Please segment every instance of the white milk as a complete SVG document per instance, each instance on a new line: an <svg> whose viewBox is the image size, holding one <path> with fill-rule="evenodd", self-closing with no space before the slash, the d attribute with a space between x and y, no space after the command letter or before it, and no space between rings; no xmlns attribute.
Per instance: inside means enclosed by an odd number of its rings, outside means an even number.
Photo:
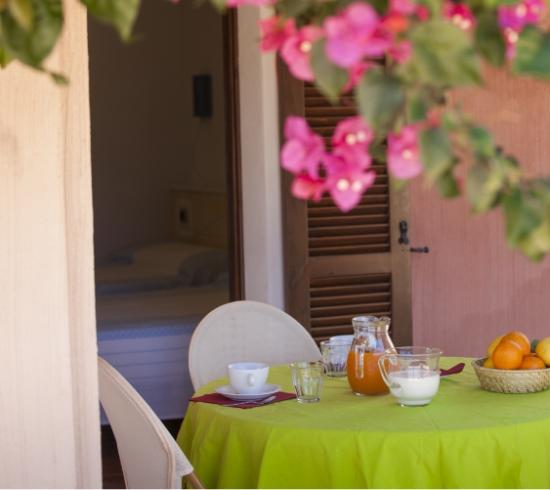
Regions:
<svg viewBox="0 0 550 490"><path fill-rule="evenodd" d="M390 391L398 400L403 405L408 405L412 406L419 405L427 405L438 391L440 380L439 373L432 371L405 370L401 371L389 372L389 379L391 383Z"/></svg>

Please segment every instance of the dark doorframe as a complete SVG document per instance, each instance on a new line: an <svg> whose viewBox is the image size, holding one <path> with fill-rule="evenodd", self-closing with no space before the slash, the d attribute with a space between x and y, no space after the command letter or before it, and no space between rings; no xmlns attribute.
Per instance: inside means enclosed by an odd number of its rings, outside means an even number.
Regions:
<svg viewBox="0 0 550 490"><path fill-rule="evenodd" d="M224 63L226 114L227 190L228 200L228 231L230 286L230 297L232 301L244 299L244 267L243 244L242 205L241 164L241 148L239 90L238 65L237 12L233 9L224 14L223 21Z"/></svg>

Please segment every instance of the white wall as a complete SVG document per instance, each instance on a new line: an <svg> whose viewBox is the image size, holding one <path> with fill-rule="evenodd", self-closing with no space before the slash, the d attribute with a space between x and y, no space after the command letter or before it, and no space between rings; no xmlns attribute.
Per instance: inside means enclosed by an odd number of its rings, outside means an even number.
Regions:
<svg viewBox="0 0 550 490"><path fill-rule="evenodd" d="M69 488L73 487L96 488L101 486L101 472L93 277L92 223L86 20L84 9L77 2L66 2L65 7L65 28L62 40L49 62L51 67L67 74L71 82L68 87L58 87L46 76L14 64L0 73L0 261L0 487Z"/></svg>
<svg viewBox="0 0 550 490"><path fill-rule="evenodd" d="M222 22L220 15L207 4L198 9L191 1L185 0L176 5L167 1L145 0L135 30L136 41L129 45L122 44L112 29L94 21L89 22L91 112L96 257L100 260L113 251L130 244L166 239L170 236L170 208L169 189L175 185L192 189L224 191L226 173ZM192 117L192 74L212 74L214 118L201 119Z"/></svg>
<svg viewBox="0 0 550 490"><path fill-rule="evenodd" d="M262 55L258 46L259 33L257 24L261 16L269 15L268 9L242 8L238 12L239 74L241 111L243 214L245 271L245 299L267 302L280 308L284 308L281 203L280 188L278 98L275 59L273 55Z"/></svg>

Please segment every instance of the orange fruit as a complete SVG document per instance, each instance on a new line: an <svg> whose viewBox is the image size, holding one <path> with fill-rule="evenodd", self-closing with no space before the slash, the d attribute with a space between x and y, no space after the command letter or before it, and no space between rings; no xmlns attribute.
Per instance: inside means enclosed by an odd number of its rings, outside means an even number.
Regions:
<svg viewBox="0 0 550 490"><path fill-rule="evenodd" d="M502 339L502 341L506 340L510 340L516 342L522 349L524 356L528 355L531 351L531 345L529 340L527 336L521 332L517 331L513 331L506 334Z"/></svg>
<svg viewBox="0 0 550 490"><path fill-rule="evenodd" d="M495 349L500 342L504 336L505 335L501 335L497 337L490 343L490 344L487 350L487 354L489 358L491 357Z"/></svg>
<svg viewBox="0 0 550 490"><path fill-rule="evenodd" d="M526 370L533 369L544 369L546 366L543 360L542 359L535 355L529 355L524 357L522 363L520 367L520 369Z"/></svg>
<svg viewBox="0 0 550 490"><path fill-rule="evenodd" d="M495 368L500 369L512 370L517 369L521 366L523 359L523 348L517 343L515 341L503 339L495 349L492 356L492 360Z"/></svg>

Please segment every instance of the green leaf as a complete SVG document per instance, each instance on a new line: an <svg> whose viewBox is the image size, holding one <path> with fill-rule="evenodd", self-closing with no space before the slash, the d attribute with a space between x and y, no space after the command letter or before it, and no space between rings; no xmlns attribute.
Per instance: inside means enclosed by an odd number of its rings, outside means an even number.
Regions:
<svg viewBox="0 0 550 490"><path fill-rule="evenodd" d="M508 243L512 246L522 246L522 241L525 248L525 241L532 232L542 224L543 218L543 211L536 199L528 193L517 188L503 198L505 218L506 218L506 234Z"/></svg>
<svg viewBox="0 0 550 490"><path fill-rule="evenodd" d="M7 65L11 60L10 56L8 54L5 43L2 36L1 23L0 25L0 68L5 68Z"/></svg>
<svg viewBox="0 0 550 490"><path fill-rule="evenodd" d="M9 0L8 5L8 9L10 13L22 29L28 31L32 28L33 24L33 11L32 4L31 0Z"/></svg>
<svg viewBox="0 0 550 490"><path fill-rule="evenodd" d="M471 167L467 177L467 196L472 205L474 212L484 212L494 207L497 203L502 189L505 182L504 177L497 169L493 168L488 164L478 162Z"/></svg>
<svg viewBox="0 0 550 490"><path fill-rule="evenodd" d="M441 177L451 171L454 161L451 142L447 133L442 127L433 127L422 131L420 134L420 140L421 158L427 174L433 181L437 181Z"/></svg>
<svg viewBox="0 0 550 490"><path fill-rule="evenodd" d="M122 39L126 41L130 40L133 27L139 10L140 0L79 0L86 6L90 13L103 22L114 25Z"/></svg>
<svg viewBox="0 0 550 490"><path fill-rule="evenodd" d="M528 26L522 32L518 40L516 56L514 60L513 69L516 73L531 75L542 78L546 78L550 77L550 35L542 33L536 28L532 26Z"/></svg>
<svg viewBox="0 0 550 490"><path fill-rule="evenodd" d="M483 128L478 126L473 126L475 127L470 128L468 135L470 140L470 143L475 154L478 159L483 159L492 158L495 154L495 147L492 135L488 131Z"/></svg>
<svg viewBox="0 0 550 490"><path fill-rule="evenodd" d="M414 49L411 61L403 66L404 71L409 79L438 86L454 86L481 83L480 65L471 40L467 34L451 23L440 20L431 20L418 25L411 34Z"/></svg>
<svg viewBox="0 0 550 490"><path fill-rule="evenodd" d="M50 54L60 35L63 22L63 13L61 0L31 0L34 17L34 26L29 32L22 28L7 9L0 16L0 29L4 47L7 55L35 68L41 68L44 59Z"/></svg>
<svg viewBox="0 0 550 490"><path fill-rule="evenodd" d="M5 68L11 60L11 59L4 48L0 47L0 68Z"/></svg>
<svg viewBox="0 0 550 490"><path fill-rule="evenodd" d="M405 101L405 93L403 84L398 78L385 72L382 68L374 68L367 71L363 77L360 83L356 88L356 94L359 106L360 112L363 116L372 126L377 132L386 132L392 125L403 108Z"/></svg>
<svg viewBox="0 0 550 490"><path fill-rule="evenodd" d="M321 91L331 102L336 103L340 98L342 89L348 80L348 75L347 71L340 68L333 64L327 59L325 51L325 41L322 40L314 44L311 55L311 66L315 76L316 84Z"/></svg>
<svg viewBox="0 0 550 490"><path fill-rule="evenodd" d="M498 24L498 20L495 12L485 12L478 16L477 19L475 34L475 43L476 47L485 59L490 63L496 66L503 66L505 59L505 53L506 49L502 33Z"/></svg>
<svg viewBox="0 0 550 490"><path fill-rule="evenodd" d="M457 182L452 171L448 171L440 176L436 181L436 185L441 195L446 198L452 198L456 197L460 195L460 190Z"/></svg>
<svg viewBox="0 0 550 490"><path fill-rule="evenodd" d="M288 18L294 17L298 17L306 12L312 7L313 3L311 0L279 0L276 5L277 12Z"/></svg>
<svg viewBox="0 0 550 490"><path fill-rule="evenodd" d="M407 122L412 123L425 120L426 118L429 107L429 104L423 94L417 91L417 92L411 94L407 99Z"/></svg>
<svg viewBox="0 0 550 490"><path fill-rule="evenodd" d="M69 84L69 80L64 74L56 72L49 72L49 74L53 81L58 85L63 85L61 86L67 85Z"/></svg>

